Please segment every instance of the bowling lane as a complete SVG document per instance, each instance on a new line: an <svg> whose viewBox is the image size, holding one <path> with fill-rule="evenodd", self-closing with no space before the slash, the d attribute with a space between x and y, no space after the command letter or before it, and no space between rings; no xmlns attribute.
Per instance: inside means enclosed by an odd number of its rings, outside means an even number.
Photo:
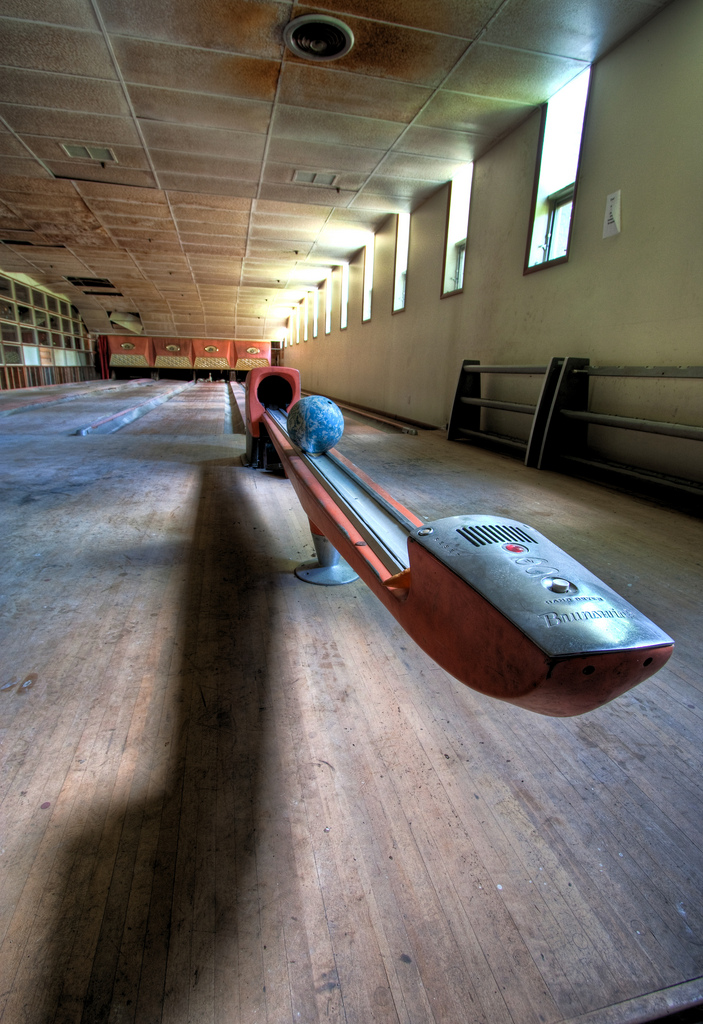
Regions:
<svg viewBox="0 0 703 1024"><path fill-rule="evenodd" d="M99 389L93 389L88 393L82 392L74 398L48 403L35 403L29 408L22 408L0 418L0 436L11 437L38 434L60 435L71 434L104 418L112 416L122 411L145 403L169 392L178 381L143 381L113 382Z"/></svg>
<svg viewBox="0 0 703 1024"><path fill-rule="evenodd" d="M96 380L90 381L38 387L14 389L0 392L0 418L28 407L36 407L74 399L107 390L125 386L126 382L121 383L110 380Z"/></svg>
<svg viewBox="0 0 703 1024"><path fill-rule="evenodd" d="M166 435L173 437L197 437L237 433L243 433L244 429L234 402L230 400L229 385L224 382L203 382L185 390L152 412L124 427L120 432L127 436Z"/></svg>

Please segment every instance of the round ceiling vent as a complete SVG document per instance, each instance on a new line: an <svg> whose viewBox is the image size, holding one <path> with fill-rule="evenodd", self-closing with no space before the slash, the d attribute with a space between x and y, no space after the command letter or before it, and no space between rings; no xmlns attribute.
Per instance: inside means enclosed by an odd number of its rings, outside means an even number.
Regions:
<svg viewBox="0 0 703 1024"><path fill-rule="evenodd" d="M340 20L331 16L316 14L300 16L289 23L284 30L284 41L289 50L298 56L308 60L321 61L330 61L340 58L350 51L354 42L354 37L350 28Z"/></svg>

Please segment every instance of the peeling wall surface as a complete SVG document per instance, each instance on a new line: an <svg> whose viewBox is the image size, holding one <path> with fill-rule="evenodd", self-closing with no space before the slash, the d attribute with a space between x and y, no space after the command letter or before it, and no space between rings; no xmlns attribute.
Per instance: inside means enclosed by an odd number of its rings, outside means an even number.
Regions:
<svg viewBox="0 0 703 1024"><path fill-rule="evenodd" d="M339 330L339 288L335 287L331 334L325 337L323 316L318 337L285 347L282 361L300 369L305 388L390 413L443 427L447 423L462 359L477 359L484 363L536 364L555 356L584 356L596 365L703 365L703 203L700 186L703 128L703 3L687 0L670 6L594 66L585 127L569 262L523 275L540 120L536 113L475 163L464 285L463 292L440 299L448 188L442 188L412 212L406 310L391 314L396 216L391 216L376 236L372 319L361 323L363 251L357 256L350 273L349 327ZM615 380L592 382L592 407L603 411L699 425L703 423L699 380ZM613 458L626 459L628 445L648 446L653 468L701 478L700 458L695 443L610 431L605 444ZM622 196L622 229L619 235L602 238L606 197L618 189ZM491 379L495 394L521 402L531 382Z"/></svg>

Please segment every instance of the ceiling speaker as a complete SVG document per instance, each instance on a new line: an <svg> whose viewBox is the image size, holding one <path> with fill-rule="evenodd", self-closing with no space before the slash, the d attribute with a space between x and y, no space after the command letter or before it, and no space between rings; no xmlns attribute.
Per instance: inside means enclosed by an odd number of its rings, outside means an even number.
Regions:
<svg viewBox="0 0 703 1024"><path fill-rule="evenodd" d="M296 55L308 60L319 61L329 61L338 59L350 51L354 43L353 33L349 27L337 18L320 14L302 15L291 21L284 30L284 41L289 50Z"/></svg>

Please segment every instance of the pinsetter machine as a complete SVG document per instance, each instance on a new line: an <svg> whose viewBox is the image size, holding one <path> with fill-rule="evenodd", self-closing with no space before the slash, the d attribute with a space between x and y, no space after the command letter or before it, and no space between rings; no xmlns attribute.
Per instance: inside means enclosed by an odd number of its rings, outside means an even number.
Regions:
<svg viewBox="0 0 703 1024"><path fill-rule="evenodd" d="M254 468L280 461L308 517L322 573L341 571L339 582L360 577L414 640L436 662L463 683L484 694L550 716L577 716L607 703L654 674L666 663L674 648L672 639L608 586L530 525L496 515L459 515L425 523L334 449L317 456L307 455L292 443L286 429L287 411L301 396L297 369L265 367L250 371L246 395L247 459ZM297 575L317 583L313 571L303 568Z"/></svg>

